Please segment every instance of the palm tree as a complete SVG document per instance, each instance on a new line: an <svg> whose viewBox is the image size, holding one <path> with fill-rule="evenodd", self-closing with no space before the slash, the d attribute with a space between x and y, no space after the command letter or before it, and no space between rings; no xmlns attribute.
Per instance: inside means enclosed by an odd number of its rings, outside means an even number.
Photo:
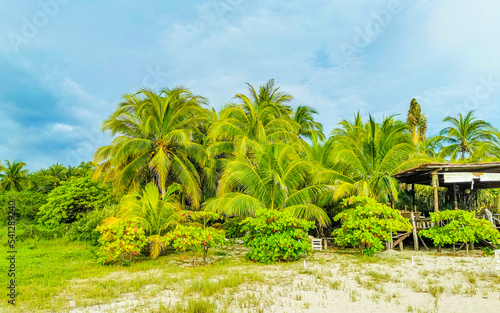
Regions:
<svg viewBox="0 0 500 313"><path fill-rule="evenodd" d="M412 142L408 129L408 125L399 120L395 120L393 115L385 118L381 125L376 123L373 117L369 116L368 123L363 123L358 114L353 123L344 120L340 123L341 127L333 130L332 134L336 149L331 150L330 160L335 162L331 167L318 172L312 182L336 186L335 191L327 196L336 199L346 196L356 194L373 197L380 201L390 200L393 205L397 198L399 184L392 176L393 174L429 161L428 157L420 157L410 158L411 154L415 152L415 147Z"/></svg>
<svg viewBox="0 0 500 313"><path fill-rule="evenodd" d="M150 182L141 192L136 192L124 196L119 204L119 210L118 217L127 217L138 218L141 222L149 235L148 239L150 242L150 254L153 259L158 258L161 249L160 242L160 236L165 233L168 229L172 228L178 224L182 218L181 207L179 202L178 195L183 189L179 184L174 183L167 188L162 198L156 185Z"/></svg>
<svg viewBox="0 0 500 313"><path fill-rule="evenodd" d="M282 141L293 142L297 140L296 133L299 127L297 123L293 122L290 117L292 110L287 104L293 99L292 96L286 93L279 92L279 88L274 88L274 80L270 80L263 86L259 88L258 94L252 85L248 84L250 97L239 93L234 97L241 102L238 104L231 103L225 106L221 111L218 117L211 126L208 132L208 137L210 142L209 153L213 156L218 156L223 155L227 157L231 155L252 157L256 154L264 152L260 149L261 144L266 143L274 143Z"/></svg>
<svg viewBox="0 0 500 313"><path fill-rule="evenodd" d="M309 179L316 169L315 164L300 156L298 144L277 143L272 145L267 145L261 148L266 152L261 154L258 160L251 160L242 156L226 162L223 173L219 182L217 197L208 201L204 205L205 210L220 213L229 216L235 215L244 216L252 215L259 208L267 208L277 210L290 210L296 217L317 221L321 226L325 226L331 222L323 209L315 203L321 194L329 190L329 186L318 184L310 184Z"/></svg>
<svg viewBox="0 0 500 313"><path fill-rule="evenodd" d="M19 161L12 161L6 160L7 166L0 165L0 186L5 190L23 191L29 187L28 170L23 168L27 165L23 162Z"/></svg>
<svg viewBox="0 0 500 313"><path fill-rule="evenodd" d="M72 177L80 177L80 172L78 168L73 166L69 165L66 170L66 175L69 180Z"/></svg>
<svg viewBox="0 0 500 313"><path fill-rule="evenodd" d="M460 155L460 160L463 161L472 156L479 150L481 143L490 141L498 143L498 139L495 135L496 130L488 123L482 120L477 120L473 115L474 111L470 111L465 117L460 113L458 118L448 116L442 121L451 125L442 130L440 134L443 145L448 144L442 148L441 153L446 157L450 157L451 161L456 161L459 153Z"/></svg>
<svg viewBox="0 0 500 313"><path fill-rule="evenodd" d="M67 170L62 164L56 163L49 167L47 171L47 175L50 176L53 180L54 188L60 186L61 181L63 181L67 180Z"/></svg>
<svg viewBox="0 0 500 313"><path fill-rule="evenodd" d="M430 158L433 158L440 159L440 157L439 153L442 149L442 140L440 136L432 136L432 137L421 139L418 142L417 148L417 152L421 154Z"/></svg>
<svg viewBox="0 0 500 313"><path fill-rule="evenodd" d="M419 142L426 139L427 124L427 120L424 114L421 113L421 109L420 104L415 100L417 99L412 99L410 105L409 111L408 112L407 121L411 135L413 144L418 147Z"/></svg>
<svg viewBox="0 0 500 313"><path fill-rule="evenodd" d="M306 106L299 106L295 111L293 115L292 120L299 125L298 133L297 135L313 140L313 139L321 141L325 140L325 136L323 133L323 126L319 123L314 120L313 115L318 114L316 110L310 107Z"/></svg>
<svg viewBox="0 0 500 313"><path fill-rule="evenodd" d="M185 89L178 87L173 89L165 89L159 93L155 93L149 90L141 90L137 94L124 96L124 100L119 107L103 124L103 131L110 131L111 135L118 135L110 145L98 148L94 156L94 163L98 165L93 177L99 177L102 173L106 179L113 181L115 191L121 194L136 190L142 185L152 182L160 189L163 198L166 194L167 186L174 182L179 183L183 188L185 195L193 207L200 207L200 180L196 166L202 167L207 159L203 146L193 141L200 127L207 121L207 110L202 108L205 99L199 96L194 95Z"/></svg>

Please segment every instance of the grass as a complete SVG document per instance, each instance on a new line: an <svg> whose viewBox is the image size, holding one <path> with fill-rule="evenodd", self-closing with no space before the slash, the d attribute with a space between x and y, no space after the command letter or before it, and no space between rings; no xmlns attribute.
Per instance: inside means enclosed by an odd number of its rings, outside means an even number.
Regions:
<svg viewBox="0 0 500 313"><path fill-rule="evenodd" d="M368 301L376 304L383 300L396 311L421 312L433 311L442 297L454 295L486 298L490 301L500 301L500 276L487 274L470 259L466 262L457 258L451 258L444 265L429 269L408 267L408 258L365 257L354 251L350 253L319 253L316 257L307 259L305 268L303 261L265 265L245 261L243 249L236 253L237 247L218 249L212 254L218 261L204 267L189 267L191 255L171 253L154 261L144 258L128 267L114 266L100 266L95 261L96 248L79 243L68 243L61 239L53 241L28 241L20 243L17 255L18 311L68 311L70 301L81 309L96 305L108 305L126 300L135 301L135 311L168 312L233 312L237 311L266 312L281 306L283 311L305 311L312 309L329 307L331 301L344 301L356 307L362 301ZM405 295L409 292L425 293L433 297L434 307L420 307ZM8 264L6 258L1 258L0 265L4 269ZM6 280L0 280L0 288L7 288ZM6 308L6 300L0 306L0 311ZM453 283L446 286L445 282L452 279ZM426 262L438 262L429 258ZM111 307L109 311L120 310Z"/></svg>

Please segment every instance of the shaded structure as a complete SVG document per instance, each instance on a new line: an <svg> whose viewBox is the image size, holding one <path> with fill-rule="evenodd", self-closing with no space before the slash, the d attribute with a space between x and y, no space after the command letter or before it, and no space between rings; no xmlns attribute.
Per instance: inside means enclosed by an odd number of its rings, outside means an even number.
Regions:
<svg viewBox="0 0 500 313"><path fill-rule="evenodd" d="M488 163L457 164L443 163L433 163L423 164L419 166L393 175L398 181L412 186L413 196L414 197L414 184L426 185L434 187L434 211L439 211L438 200L438 187L445 187L453 190L455 205L455 209L457 209L457 193L463 193L467 194L474 190L483 189L500 188L500 162L492 162Z"/></svg>
<svg viewBox="0 0 500 313"><path fill-rule="evenodd" d="M454 205L456 211L458 208L458 195L469 195L473 190L497 188L500 188L500 162L491 162L489 163L455 164L445 163L430 163L421 165L393 175L397 180L410 186L412 194L412 211L416 211L415 202L415 184L431 186L434 188L434 212L439 211L438 187L445 187L453 191ZM435 225L429 219L420 217L420 212L411 212L409 218L413 226L414 247L418 251L418 230L425 229ZM420 239L423 245L428 249L421 237Z"/></svg>

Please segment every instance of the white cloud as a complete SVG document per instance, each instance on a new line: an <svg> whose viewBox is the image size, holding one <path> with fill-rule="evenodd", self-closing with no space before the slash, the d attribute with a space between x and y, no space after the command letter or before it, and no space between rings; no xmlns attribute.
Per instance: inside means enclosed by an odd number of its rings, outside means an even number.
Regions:
<svg viewBox="0 0 500 313"><path fill-rule="evenodd" d="M122 94L134 92L145 84L170 87L180 84L209 99L211 105L217 108L231 100L236 93L246 92L245 82L258 86L273 77L282 90L295 96L294 105L308 105L316 108L328 134L342 118L350 119L359 110L364 117L369 113L377 118L392 113L398 113L405 117L411 98L417 98L428 118L430 131L442 129L442 117L465 112L474 96L476 115L499 125L500 77L493 77L496 84L486 97L476 93L481 79L498 73L500 69L498 55L500 40L496 33L500 26L500 4L492 0L471 3L467 1L436 1L400 2L404 9L383 26L365 47L348 57L341 49L342 44L355 42L358 28L362 30L373 21L373 14L387 9L389 1L354 1L335 2L324 0L309 2L294 0L286 1L210 0L168 3L158 1L140 5L132 1L102 3L72 2L19 54L15 55L5 50L5 39L0 44L0 61L22 69L42 85L31 88L45 88L53 97L54 119L37 129L20 127L15 119L7 116L0 124L0 129L35 147L36 141L62 145L55 147L57 154L47 157L45 153L54 153L37 148L38 155L30 157L36 165L45 160L58 163L79 149L78 156L89 158L91 148L110 142L107 137L99 132L100 124L116 107ZM18 4L7 5L7 17L0 22L1 32L19 29L22 16L31 16L38 4ZM10 139L7 152L0 145L0 155L35 155ZM0 110L13 114L22 110L23 103L1 102ZM12 93L4 87L0 87L0 95Z"/></svg>

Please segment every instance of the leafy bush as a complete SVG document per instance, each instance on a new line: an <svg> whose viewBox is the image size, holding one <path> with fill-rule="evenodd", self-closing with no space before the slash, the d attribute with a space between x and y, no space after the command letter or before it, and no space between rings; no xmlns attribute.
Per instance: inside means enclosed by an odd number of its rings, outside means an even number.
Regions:
<svg viewBox="0 0 500 313"><path fill-rule="evenodd" d="M62 223L72 223L78 218L78 214L88 212L114 203L110 185L103 185L102 183L93 181L88 177L73 178L66 182L62 182L60 186L53 190L48 196L46 204L41 207L38 213L39 219L39 223L49 227L56 227Z"/></svg>
<svg viewBox="0 0 500 313"><path fill-rule="evenodd" d="M6 191L0 194L0 207L2 210L4 216L6 216L8 209L8 202L12 200L16 202L15 206L18 220L30 221L34 221L40 208L46 203L47 199L47 195L38 192L32 191ZM1 219L3 224L7 219Z"/></svg>
<svg viewBox="0 0 500 313"><path fill-rule="evenodd" d="M438 223L442 221L448 222L443 226L435 226L428 229L420 231L418 235L432 239L435 245L453 244L458 243L478 242L478 240L486 240L494 242L496 244L500 244L500 234L488 220L474 218L476 213L459 210L450 210L446 211L434 212L430 214L431 221Z"/></svg>
<svg viewBox="0 0 500 313"><path fill-rule="evenodd" d="M80 215L74 223L72 223L67 234L68 240L73 241L78 241L87 242L94 246L98 245L98 241L100 237L100 233L95 229L102 224L105 218L110 217L115 215L116 211L114 206L109 206L102 209L97 209L93 211Z"/></svg>
<svg viewBox="0 0 500 313"><path fill-rule="evenodd" d="M333 231L334 240L340 246L356 245L362 247L364 244L363 254L372 255L376 252L384 248L383 241L390 240L391 232L404 231L411 231L412 227L408 220L400 216L398 211L375 201L374 199L366 197L357 196L342 200L342 205L346 210L336 215L334 219L336 221L341 220L342 227Z"/></svg>
<svg viewBox="0 0 500 313"><path fill-rule="evenodd" d="M122 219L113 217L110 217L105 219L102 225L97 227L96 230L102 234L99 240L100 245L99 258L98 262L101 264L118 263L125 265L129 264L133 256L137 256L141 250L148 242L143 229L137 219L130 219L126 218Z"/></svg>
<svg viewBox="0 0 500 313"><path fill-rule="evenodd" d="M226 237L234 239L235 238L240 238L244 236L245 234L243 230L242 229L241 222L245 219L241 217L234 217L226 220L220 227L226 231Z"/></svg>
<svg viewBox="0 0 500 313"><path fill-rule="evenodd" d="M245 233L243 240L245 246L253 249L246 254L247 260L253 260L264 263L295 260L306 254L312 250L311 244L308 237L307 231L315 227L314 222L303 220L293 217L289 211L261 210L256 211L255 217L249 217L242 222L243 227L242 229Z"/></svg>
<svg viewBox="0 0 500 313"><path fill-rule="evenodd" d="M57 238L63 238L67 230L65 224L55 228L48 228L42 225L37 224L27 223L22 221L16 224L16 240L20 242L28 239L32 239L41 240L39 239L48 240L53 240ZM0 240L3 240L1 233L0 235ZM7 228L4 229L7 230Z"/></svg>
<svg viewBox="0 0 500 313"><path fill-rule="evenodd" d="M175 250L182 251L193 250L197 252L202 252L203 264L206 265L206 259L210 248L226 244L226 239L224 230L220 230L210 227L186 226L180 225L173 231L168 233L165 237L164 245L172 245ZM194 265L194 258L193 260L193 267Z"/></svg>

